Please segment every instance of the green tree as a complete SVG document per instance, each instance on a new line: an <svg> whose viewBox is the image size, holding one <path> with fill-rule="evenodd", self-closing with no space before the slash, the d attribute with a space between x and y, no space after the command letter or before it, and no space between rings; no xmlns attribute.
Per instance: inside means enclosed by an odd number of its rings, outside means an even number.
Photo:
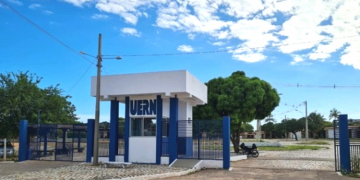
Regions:
<svg viewBox="0 0 360 180"><path fill-rule="evenodd" d="M276 119L274 118L272 114L271 114L265 118L265 122L267 123L272 122L272 123L276 123Z"/></svg>
<svg viewBox="0 0 360 180"><path fill-rule="evenodd" d="M244 132L253 132L254 131L254 127L249 123L244 123L242 127L241 126L241 131Z"/></svg>
<svg viewBox="0 0 360 180"><path fill-rule="evenodd" d="M287 120L282 122L285 127L286 131L289 132L293 133L295 137L296 142L298 140L296 132L301 131L304 127L304 123L302 123L302 121L295 119L289 119Z"/></svg>
<svg viewBox="0 0 360 180"><path fill-rule="evenodd" d="M0 74L0 136L5 137L13 138L18 136L18 126L19 120L24 119L28 120L30 125L37 123L37 116L40 111L41 113L41 123L74 123L77 119L75 113L76 107L68 100L72 97L62 95L62 91L59 87L59 85L47 87L42 89L38 86L42 78L40 78L35 75L28 72L19 72L18 74L14 73Z"/></svg>
<svg viewBox="0 0 360 180"><path fill-rule="evenodd" d="M330 109L329 120L330 120L332 119L337 120L338 116L342 113L339 111L335 108L334 107L331 111Z"/></svg>
<svg viewBox="0 0 360 180"><path fill-rule="evenodd" d="M268 83L258 78L248 78L243 71L236 71L228 77L224 78L221 77L212 79L206 84L208 88L208 104L201 106L194 107L194 119L219 119L223 116L231 116L231 140L233 144L235 152L239 152L240 133L242 124L250 122L255 119L261 118L262 119L269 115L274 108L278 106L280 98L276 90L271 87Z"/></svg>
<svg viewBox="0 0 360 180"><path fill-rule="evenodd" d="M269 122L265 124L260 128L267 133L271 134L270 135L270 138L272 138L272 135L275 130L275 124L273 122Z"/></svg>

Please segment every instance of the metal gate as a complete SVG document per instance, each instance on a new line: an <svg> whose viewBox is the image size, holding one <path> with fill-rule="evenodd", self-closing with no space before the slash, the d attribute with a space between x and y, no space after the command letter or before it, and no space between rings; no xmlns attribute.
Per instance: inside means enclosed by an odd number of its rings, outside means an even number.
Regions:
<svg viewBox="0 0 360 180"><path fill-rule="evenodd" d="M335 171L340 171L340 150L339 135L338 128L339 128L338 124L338 120L334 120L333 123L333 130L334 146L335 163Z"/></svg>
<svg viewBox="0 0 360 180"><path fill-rule="evenodd" d="M358 130L356 129L347 129L349 135L350 147L350 169L352 172L359 173L360 171L360 144L359 140L360 136L358 134ZM338 120L334 120L336 121L333 121L334 135L334 143L335 163L335 171L341 171L340 162L340 148L339 129Z"/></svg>
<svg viewBox="0 0 360 180"><path fill-rule="evenodd" d="M65 124L61 125L57 124L41 124L37 125L28 125L28 159L35 160L63 161L86 161L86 142L87 128L87 124Z"/></svg>
<svg viewBox="0 0 360 180"><path fill-rule="evenodd" d="M178 151L177 155L178 159L223 159L223 154L222 121L220 120L179 120L177 126L178 131L177 136L177 143Z"/></svg>

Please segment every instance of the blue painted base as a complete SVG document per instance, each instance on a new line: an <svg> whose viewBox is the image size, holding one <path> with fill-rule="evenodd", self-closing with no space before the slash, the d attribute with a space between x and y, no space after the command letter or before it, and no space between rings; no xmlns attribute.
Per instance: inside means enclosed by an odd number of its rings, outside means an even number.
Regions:
<svg viewBox="0 0 360 180"><path fill-rule="evenodd" d="M169 147L165 145L168 145L169 141L169 138L167 137L163 137L162 140L163 145L162 146L162 154L169 154Z"/></svg>
<svg viewBox="0 0 360 180"><path fill-rule="evenodd" d="M193 154L193 141L192 137L179 137L178 140L178 155L187 156L192 156Z"/></svg>

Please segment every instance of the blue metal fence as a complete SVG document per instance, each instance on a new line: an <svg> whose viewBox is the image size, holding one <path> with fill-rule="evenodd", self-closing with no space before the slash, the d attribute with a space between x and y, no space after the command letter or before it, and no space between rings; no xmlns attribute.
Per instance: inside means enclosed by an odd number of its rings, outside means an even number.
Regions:
<svg viewBox="0 0 360 180"><path fill-rule="evenodd" d="M181 159L223 159L223 148L222 143L223 145L222 130L222 120L179 120L177 125L178 133L177 141L178 143L178 158Z"/></svg>

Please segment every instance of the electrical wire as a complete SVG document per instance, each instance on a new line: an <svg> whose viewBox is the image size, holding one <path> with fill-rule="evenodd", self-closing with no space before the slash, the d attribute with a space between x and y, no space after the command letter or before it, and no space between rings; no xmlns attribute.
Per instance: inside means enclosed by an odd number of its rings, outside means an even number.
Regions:
<svg viewBox="0 0 360 180"><path fill-rule="evenodd" d="M298 83L296 84L285 84L281 83L277 84L278 83L272 83L273 86L287 87L291 87L302 88L300 87L309 88L330 88L334 89L339 88L360 88L360 85L335 85L337 84L329 85L302 85Z"/></svg>
<svg viewBox="0 0 360 180"><path fill-rule="evenodd" d="M44 29L39 26L35 23L20 13L13 8L2 0L0 0L0 4L1 4L5 7L9 9L14 13L19 16L23 19L29 23L54 40L58 43L74 53L80 56L80 57L94 65L96 65L88 59L80 54L80 53L76 51L72 48L48 32Z"/></svg>
<svg viewBox="0 0 360 180"><path fill-rule="evenodd" d="M67 92L70 93L73 89L80 81L82 79L92 66L92 64L90 64L88 68L86 70L82 75L75 83ZM96 60L93 61L93 62L94 63Z"/></svg>

